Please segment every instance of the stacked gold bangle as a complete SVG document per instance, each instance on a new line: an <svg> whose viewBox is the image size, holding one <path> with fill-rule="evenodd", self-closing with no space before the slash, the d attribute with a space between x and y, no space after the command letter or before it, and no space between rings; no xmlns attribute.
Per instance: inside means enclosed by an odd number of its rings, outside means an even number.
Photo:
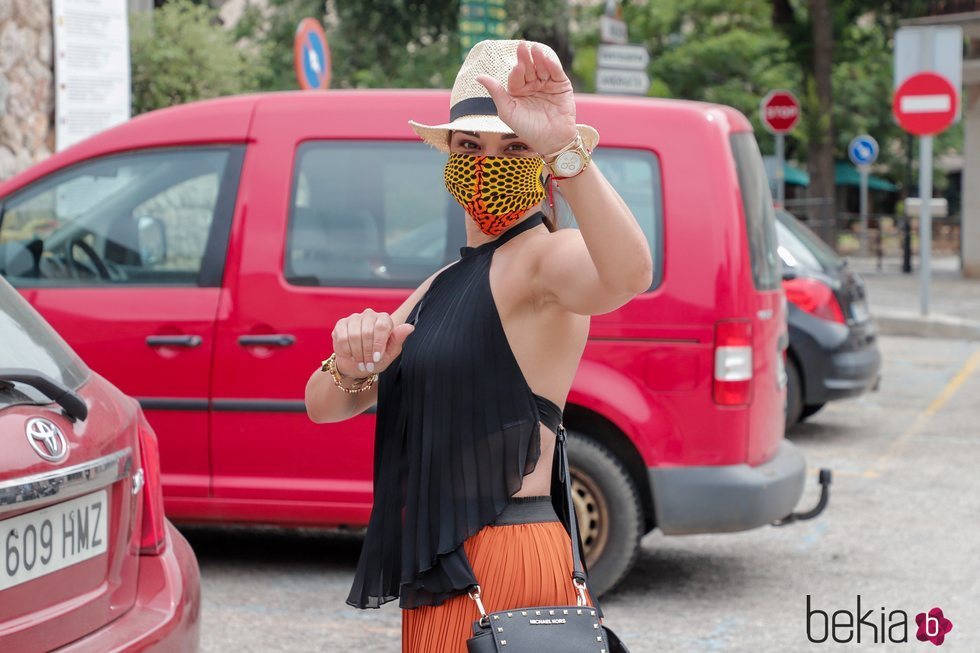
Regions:
<svg viewBox="0 0 980 653"><path fill-rule="evenodd" d="M357 393L372 388L378 377L378 373L371 374L370 376L355 379L355 384L353 388L348 388L341 384L341 376L336 367L336 353L334 352L331 356L324 360L321 365L321 371L326 371L330 373L335 383L339 388L348 393Z"/></svg>

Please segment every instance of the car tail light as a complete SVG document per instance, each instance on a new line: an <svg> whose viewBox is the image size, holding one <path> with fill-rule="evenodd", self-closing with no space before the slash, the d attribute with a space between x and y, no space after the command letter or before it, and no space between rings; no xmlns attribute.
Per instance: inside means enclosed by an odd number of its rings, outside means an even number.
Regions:
<svg viewBox="0 0 980 653"><path fill-rule="evenodd" d="M713 398L716 404L728 406L739 406L749 404L751 400L753 369L752 324L746 320L722 320L715 323Z"/></svg>
<svg viewBox="0 0 980 653"><path fill-rule="evenodd" d="M805 277L796 277L796 278L784 280L783 287L788 300L802 310L822 319L845 324L846 320L838 300L830 287L819 280Z"/></svg>
<svg viewBox="0 0 980 653"><path fill-rule="evenodd" d="M156 555L163 551L166 535L163 498L162 492L158 441L155 434L141 414L139 433L139 438L141 467L144 483L142 490L142 501L143 505L140 544L140 553L144 555Z"/></svg>

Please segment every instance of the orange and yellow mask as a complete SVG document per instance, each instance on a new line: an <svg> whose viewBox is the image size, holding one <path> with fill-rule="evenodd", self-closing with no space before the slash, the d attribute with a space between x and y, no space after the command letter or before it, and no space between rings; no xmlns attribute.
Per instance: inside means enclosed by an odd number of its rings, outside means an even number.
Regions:
<svg viewBox="0 0 980 653"><path fill-rule="evenodd" d="M539 157L477 156L452 152L445 166L444 177L447 189L463 207L483 232L489 235L497 235L504 231L524 214L525 210L540 202L545 196L545 189L541 182L543 160Z"/></svg>

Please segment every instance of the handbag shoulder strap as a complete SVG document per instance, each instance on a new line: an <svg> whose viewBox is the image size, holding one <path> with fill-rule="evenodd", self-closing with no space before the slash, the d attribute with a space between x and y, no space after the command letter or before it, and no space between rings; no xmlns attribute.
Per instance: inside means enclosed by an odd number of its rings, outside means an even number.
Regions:
<svg viewBox="0 0 980 653"><path fill-rule="evenodd" d="M582 546L573 499L568 461L566 432L563 423L559 422L556 432L556 454L558 458L557 478L563 489L564 501L570 529L570 537L573 565L571 579L577 593L577 605L587 605L586 594L588 578L582 553ZM482 603L480 586L476 585L468 591L469 596L477 603L481 616L481 624L487 616ZM600 617L604 616L594 596L593 601Z"/></svg>

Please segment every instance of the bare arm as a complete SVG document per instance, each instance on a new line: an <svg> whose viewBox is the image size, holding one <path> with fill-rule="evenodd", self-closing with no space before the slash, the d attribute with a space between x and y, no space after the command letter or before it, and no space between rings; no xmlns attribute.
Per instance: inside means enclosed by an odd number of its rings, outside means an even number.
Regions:
<svg viewBox="0 0 980 653"><path fill-rule="evenodd" d="M652 284L652 258L646 237L629 208L593 162L580 175L560 181L561 190L575 216L579 229L561 230L548 239L548 246L539 249L534 267L537 271L535 279L540 295L551 298L572 312L587 315L597 315L616 310Z"/></svg>
<svg viewBox="0 0 980 653"><path fill-rule="evenodd" d="M594 163L579 174L561 181L561 188L579 224L579 231L561 230L548 239L548 247L539 248L532 262L537 295L558 302L571 312L590 315L609 312L628 302L630 298L648 288L652 281L652 258L645 236L628 207ZM545 44L535 43L531 48L524 41L517 47L517 62L509 73L506 86L490 75L477 75L477 81L484 85L494 101L501 119L536 152L543 155L555 152L573 140L578 132L573 89L556 53Z"/></svg>
<svg viewBox="0 0 980 653"><path fill-rule="evenodd" d="M380 372L393 362L401 350L400 342L391 356L393 335L406 321L412 310L444 267L433 274L415 289L392 314L380 313L367 309L359 315L360 333L351 343L347 343L345 334L339 341L335 330L333 337L335 349L342 346L353 350L353 364L373 362L372 353L377 347L371 345L377 340L381 343L388 342L388 346L379 350L387 351L381 361L375 364L375 371ZM347 393L337 387L331 375L317 367L308 380L305 391L305 402L308 416L315 423L326 423L343 421L361 413L377 402L378 394L377 382L368 390L357 393ZM343 371L338 364L344 386L351 387L353 376L362 377L369 373L351 370ZM407 330L410 338L411 327L399 331Z"/></svg>

